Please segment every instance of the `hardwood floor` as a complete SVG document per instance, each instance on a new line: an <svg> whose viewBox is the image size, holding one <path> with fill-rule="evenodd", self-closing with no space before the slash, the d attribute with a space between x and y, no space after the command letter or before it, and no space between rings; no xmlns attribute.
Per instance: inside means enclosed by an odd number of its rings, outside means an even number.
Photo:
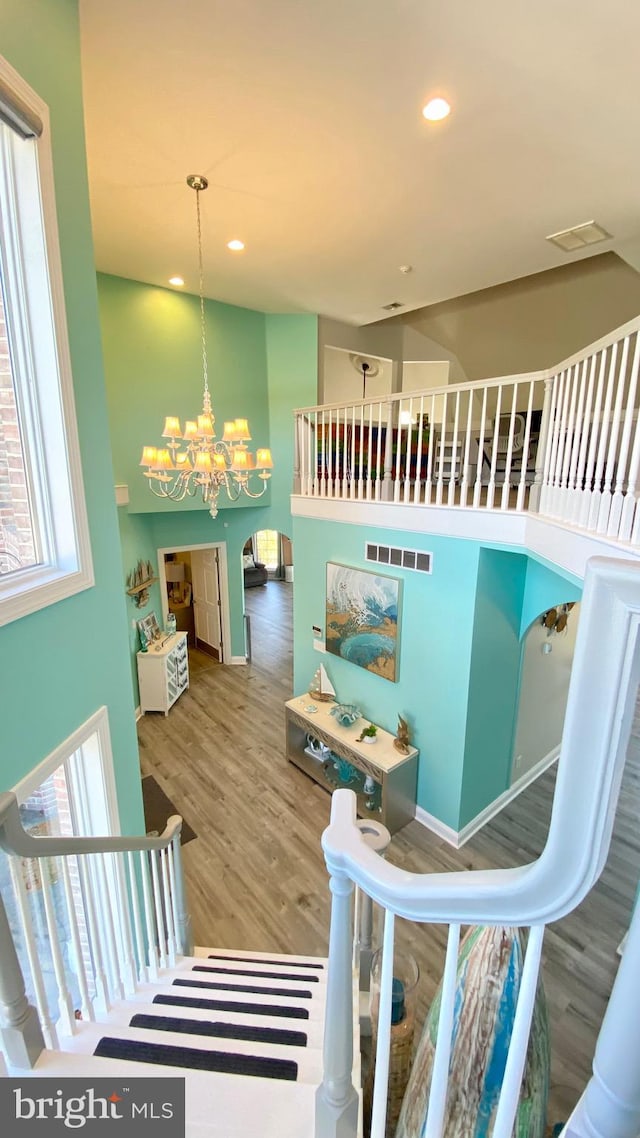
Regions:
<svg viewBox="0 0 640 1138"><path fill-rule="evenodd" d="M320 838L329 818L330 796L284 758L284 702L292 694L292 585L273 582L246 592L246 606L251 618L253 659L250 665L225 667L196 650L190 653L192 683L168 716L146 715L139 723L142 774L152 773L199 836L184 848L184 861L196 943L220 947L326 955L329 923L329 898ZM600 883L573 914L549 928L545 937L544 974L552 1035L552 1087L549 1122L565 1119L590 1075L594 1045L617 967L616 948L628 925L640 872L640 745L632 740L610 855ZM542 851L548 828L555 778L551 769L458 852L414 821L392 839L389 860L415 872L513 866L529 862ZM417 958L421 971L419 1016L424 1014L442 974L446 929L398 921L398 943Z"/></svg>

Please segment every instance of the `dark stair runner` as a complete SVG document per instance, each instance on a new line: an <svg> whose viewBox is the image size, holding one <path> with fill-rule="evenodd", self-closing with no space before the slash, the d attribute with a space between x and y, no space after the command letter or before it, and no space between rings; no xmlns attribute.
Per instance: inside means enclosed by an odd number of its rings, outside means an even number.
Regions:
<svg viewBox="0 0 640 1138"><path fill-rule="evenodd" d="M277 979L310 983L319 983L319 978L315 975L307 975L292 973L283 973L245 969L227 968L217 966L197 965L192 967L192 972L198 972L244 976L256 978Z"/></svg>
<svg viewBox="0 0 640 1138"><path fill-rule="evenodd" d="M207 982L190 979L176 979L172 981L173 986L182 986L221 990L235 992L294 998L312 998L312 992L307 990L300 990L284 988L271 988L252 985L230 984L219 982Z"/></svg>
<svg viewBox="0 0 640 1138"><path fill-rule="evenodd" d="M306 1008L246 1002L238 1002L192 997L183 997L173 993L156 995L153 999L153 1004L195 1008L201 1010L222 1011L305 1020L309 1020L309 1012Z"/></svg>
<svg viewBox="0 0 640 1138"><path fill-rule="evenodd" d="M211 960L230 961L241 963L253 963L267 965L283 965L287 967L298 967L302 968L324 970L325 964L290 960L281 960L261 958L239 957L223 955L211 954L207 958Z"/></svg>
<svg viewBox="0 0 640 1138"><path fill-rule="evenodd" d="M295 1061L268 1057L240 1055L139 1041L125 1040L107 1036L100 1040L94 1052L95 1056L215 1072L292 1081L297 1079L298 1065Z"/></svg>
<svg viewBox="0 0 640 1138"><path fill-rule="evenodd" d="M307 1034L301 1031L255 1026L242 1025L218 1022L142 1014L136 1014L131 1018L129 1026L139 1028L199 1035L245 1041L267 1043L288 1046L307 1047Z"/></svg>

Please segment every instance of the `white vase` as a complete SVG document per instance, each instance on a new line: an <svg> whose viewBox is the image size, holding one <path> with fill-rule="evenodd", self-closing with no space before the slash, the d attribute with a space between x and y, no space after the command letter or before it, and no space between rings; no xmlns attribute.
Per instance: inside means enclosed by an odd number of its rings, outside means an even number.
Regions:
<svg viewBox="0 0 640 1138"><path fill-rule="evenodd" d="M377 740L377 736L365 736L362 741L367 744L372 745L370 744L375 744Z"/></svg>

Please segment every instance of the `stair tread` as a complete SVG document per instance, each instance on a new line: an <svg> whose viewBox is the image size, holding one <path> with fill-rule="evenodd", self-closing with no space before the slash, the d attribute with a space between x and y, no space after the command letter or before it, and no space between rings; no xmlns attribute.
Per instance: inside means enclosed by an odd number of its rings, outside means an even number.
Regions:
<svg viewBox="0 0 640 1138"><path fill-rule="evenodd" d="M194 951L194 956L189 958L200 962L204 959L215 959L230 960L241 962L275 965L281 964L290 967L311 967L315 970L327 971L327 957L309 956L296 953L295 955L270 952L266 953L249 950L221 949L214 947L195 946Z"/></svg>
<svg viewBox="0 0 640 1138"><path fill-rule="evenodd" d="M312 1000L313 992L308 988L303 987L295 988L267 985L232 983L224 981L210 980L205 981L196 979L191 974L188 978L182 976L172 979L172 986L188 986L201 989L252 994L259 994L271 996L288 997Z"/></svg>
<svg viewBox="0 0 640 1138"><path fill-rule="evenodd" d="M181 1069L186 1085L186 1132L189 1138L244 1138L255 1133L256 1119L260 1119L260 1138L308 1138L314 1131L316 1088L310 1084L260 1078L251 1079L251 1093L247 1094L247 1082L232 1075ZM171 1067L53 1051L43 1052L33 1071L21 1073L21 1077L38 1076L55 1078L74 1077L143 1077L163 1078L176 1076L176 1069Z"/></svg>
<svg viewBox="0 0 640 1138"><path fill-rule="evenodd" d="M127 1022L132 1015L161 1015L167 1017L183 1018L187 1016L193 1020L212 1021L243 1027L272 1028L279 1030L303 1031L307 1036L307 1047L312 1048L322 1047L323 1035L322 1021L316 1018L310 1019L294 1018L290 1020L285 1016L262 1014L255 1015L250 1012L242 1011L241 1004L233 1004L231 1011L219 1008L214 1009L152 1002L157 992L153 991L146 996L142 993L117 1005L108 1013L100 1017L100 1022L104 1024L106 1030L110 1025Z"/></svg>
<svg viewBox="0 0 640 1138"><path fill-rule="evenodd" d="M267 1015L306 1021L312 1018L311 1011L313 1005L305 1007L288 1002L287 1004L278 1005L266 998L251 1001L243 1000L235 1001L209 998L197 993L192 989L185 989L185 995L174 989L169 992L157 994L154 998L153 1003L161 1005L169 1004L174 1006L197 1007L203 1010L223 1010L232 1011L236 1008L241 1009L254 1015L261 1015L264 1008L264 1014ZM315 1019L320 1019L320 1014L316 1013Z"/></svg>
<svg viewBox="0 0 640 1138"><path fill-rule="evenodd" d="M308 984L317 984L321 981L318 975L303 972L299 973L270 971L238 967L225 967L218 963L214 965L199 964L192 967L191 972L194 973L227 976L240 976L298 982Z"/></svg>
<svg viewBox="0 0 640 1138"><path fill-rule="evenodd" d="M179 1016L164 1016L140 1013L135 1013L128 1022L130 1027L176 1032L185 1034L200 1035L211 1038L275 1044L281 1046L307 1048L308 1038L305 1032L288 1028L275 1028L256 1025L240 1025L217 1020L210 1020Z"/></svg>
<svg viewBox="0 0 640 1138"><path fill-rule="evenodd" d="M180 1044L159 1043L145 1038L134 1038L123 1032L115 1036L102 1036L93 1054L100 1057L121 1058L126 1060L175 1067L239 1075L253 1078L257 1077L296 1081L298 1076L298 1064L295 1060L268 1056L216 1050Z"/></svg>

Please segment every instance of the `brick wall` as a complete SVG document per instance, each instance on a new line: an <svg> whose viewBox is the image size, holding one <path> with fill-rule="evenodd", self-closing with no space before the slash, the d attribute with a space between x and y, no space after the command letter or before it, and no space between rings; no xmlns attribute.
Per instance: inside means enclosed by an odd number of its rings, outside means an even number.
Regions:
<svg viewBox="0 0 640 1138"><path fill-rule="evenodd" d="M35 564L36 560L27 485L11 368L11 364L2 297L0 292L0 575Z"/></svg>

